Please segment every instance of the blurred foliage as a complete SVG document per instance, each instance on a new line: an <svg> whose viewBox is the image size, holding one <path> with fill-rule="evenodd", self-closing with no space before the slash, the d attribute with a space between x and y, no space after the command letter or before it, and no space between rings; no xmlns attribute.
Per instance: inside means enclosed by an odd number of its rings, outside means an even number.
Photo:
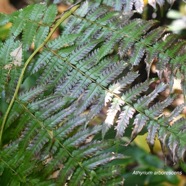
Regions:
<svg viewBox="0 0 186 186"><path fill-rule="evenodd" d="M11 27L11 23L9 23L4 26L0 26L0 40L5 40L9 33L10 27Z"/></svg>
<svg viewBox="0 0 186 186"><path fill-rule="evenodd" d="M178 10L172 10L174 9L169 10L169 12L167 14L167 18L172 20L171 24L169 26L170 30L177 34L179 34L183 36L185 39L186 37L186 3L182 2L180 5Z"/></svg>
<svg viewBox="0 0 186 186"><path fill-rule="evenodd" d="M119 146L118 148L117 144L112 148L117 148L117 149L119 153L123 153L127 158L123 160L116 160L118 163L123 165L124 172L123 177L125 178L125 182L124 182L126 186L132 185L136 185L142 186L146 185L153 186L175 185L179 185L181 181L178 176L181 172L177 171L178 175L166 175L166 173L174 174L175 171L169 167L164 164L164 162L154 155L151 155L134 144L126 147L127 146Z"/></svg>

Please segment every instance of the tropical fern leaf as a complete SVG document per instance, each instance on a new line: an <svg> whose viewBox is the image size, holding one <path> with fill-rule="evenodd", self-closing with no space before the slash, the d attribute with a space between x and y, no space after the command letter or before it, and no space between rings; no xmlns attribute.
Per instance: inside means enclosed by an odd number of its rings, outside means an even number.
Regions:
<svg viewBox="0 0 186 186"><path fill-rule="evenodd" d="M122 137L125 130L129 124L129 119L132 118L135 112L135 109L131 107L127 106L125 106L124 109L124 111L122 111L119 117L119 120L117 122L117 128L116 126L117 133L116 135L121 137L121 135Z"/></svg>
<svg viewBox="0 0 186 186"><path fill-rule="evenodd" d="M108 0L104 0L100 2L103 4L105 4L112 7L116 10L118 11L125 10L123 11L128 12L132 10L133 10L133 6L137 12L142 13L143 11L144 6L144 2L143 0L118 0L114 1ZM168 1L162 0L146 0L148 1L144 1L147 3L153 7L155 10L157 7L157 3L161 8L166 2L171 5L176 1L174 0L166 0ZM53 2L57 4L57 3L64 2L68 4L74 3L78 2L75 0L65 1L59 0L54 0Z"/></svg>
<svg viewBox="0 0 186 186"><path fill-rule="evenodd" d="M107 0L109 1L105 0L103 2L103 3L110 6L114 7L115 9L120 11L123 10L124 12L128 12L132 10L134 5L136 11L140 13L144 12L143 11L144 5L144 1L142 0L118 0L114 2L115 1ZM164 0L149 0L147 1L149 5L151 5L155 10L156 8L156 4L158 4L161 8L164 5L166 1ZM175 1L176 0L167 0L168 3L172 5Z"/></svg>
<svg viewBox="0 0 186 186"><path fill-rule="evenodd" d="M57 12L56 6L52 5L51 6L47 8L46 5L42 4L38 4L34 5L30 5L23 10L21 10L12 15L10 20L14 23L11 29L11 33L16 37L22 32L23 32L23 46L24 50L28 50L33 42L35 43L36 47L44 41L48 34L49 30L49 28L55 19ZM39 30L38 31L38 32L35 31Z"/></svg>
<svg viewBox="0 0 186 186"><path fill-rule="evenodd" d="M121 167L116 165L113 160L125 158L120 153L112 149L115 139L99 141L100 132L104 137L109 129L115 129L116 136L120 138L124 136L127 128L132 128L130 143L145 127L148 132L147 140L152 150L154 144L154 140L156 136L160 139L163 149L167 149L172 153L173 161L184 161L185 147L185 119L174 120L180 114L185 106L184 104L177 107L166 117L163 112L174 100L174 96L168 94L165 99L158 101L159 95L172 86L169 79L173 79L179 75L185 77L185 69L182 64L185 60L185 41L177 40L172 40L173 34L168 35L165 27L157 27L157 21L144 21L140 19L133 19L130 15L126 17L121 13L101 4L101 1L86 1L71 8L57 19L56 17L57 11L54 5L47 8L45 4L32 5L9 16L1 16L2 23L12 22L11 32L6 41L1 44L0 57L1 76L0 81L0 98L6 105L5 109L0 111L1 120L0 141L0 166L2 170L2 175L11 175L9 183L13 184L14 178L17 185L21 184L40 185L102 185L119 185L123 184L123 179L120 175ZM116 1L115 9L120 10L120 2L129 12L134 4L140 12L142 7L141 1ZM154 61L157 61L157 78L151 78L151 66ZM95 126L94 121L102 111L107 113L104 119ZM63 28L60 36L55 39L51 39L53 32L59 27ZM35 78L34 83L25 88L29 78ZM22 49L24 53L15 55L15 51ZM145 65L147 69L140 70L141 64ZM114 1L107 1L108 5L113 5ZM165 70L170 71L165 79ZM164 1L156 1L160 6ZM32 53L30 56L26 55L28 50ZM147 73L145 79L140 78ZM186 81L182 78L182 85ZM111 171L101 172L105 170L113 170Z"/></svg>

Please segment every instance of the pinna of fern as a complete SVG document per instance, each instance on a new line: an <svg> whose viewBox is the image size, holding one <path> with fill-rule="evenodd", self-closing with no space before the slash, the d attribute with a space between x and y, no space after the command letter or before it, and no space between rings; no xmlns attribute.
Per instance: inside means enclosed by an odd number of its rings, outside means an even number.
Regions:
<svg viewBox="0 0 186 186"><path fill-rule="evenodd" d="M131 12L129 11L133 10L133 5L134 7L134 11L135 9L138 13L142 13L144 8L144 1L142 0L118 0L114 1L108 0L103 0L103 3L110 6L114 7L115 10L119 10L119 11L123 10L125 12ZM147 3L153 7L155 10L157 7L157 5L161 7L167 2L167 3L171 5L176 1L174 0L166 0L168 1L162 0L147 0L146 3Z"/></svg>
<svg viewBox="0 0 186 186"><path fill-rule="evenodd" d="M171 87L169 81L165 81L165 71L173 66L179 65L186 57L182 52L186 44L176 39L171 41L172 34L167 35L166 28L157 26L157 21L145 21L124 16L120 11L110 11L109 7L101 7L99 2L87 1L64 13L59 19L55 20L56 10L55 6L47 7L43 4L33 5L10 16L9 20L14 25L8 39L4 42L0 52L3 56L1 60L2 74L1 98L6 104L6 109L2 111L1 126L1 167L3 175L7 174L16 173L18 182L44 185L48 184L61 185L65 184L74 185L96 185L103 184L108 185L115 180L119 186L123 183L123 179L119 174L119 167L109 163L115 159L122 159L122 155L109 150L115 140L101 141L94 139L95 135L102 132L103 138L108 130L114 127L116 132L116 137L121 138L125 135L125 131L129 126L133 126L131 134L131 142L145 127L148 132L147 141L152 150L156 134L161 142L164 150L168 150L172 153L173 161L185 161L185 150L186 145L184 136L185 120L180 118L171 126L174 120L182 111L184 104L177 107L166 118L162 113L175 99L169 94L165 100L157 102L157 98L166 88ZM19 78L14 80L17 84L12 95L7 87L9 83L7 76L8 69L4 68L12 59L9 54L19 47L21 42L23 50L22 65L16 68L21 70ZM107 116L102 125L90 126L92 121L103 109L107 109ZM155 59L158 59L159 73L157 77L161 83L150 77L150 69ZM144 71L136 70L145 60L147 76L143 82L140 78ZM38 78L28 91L24 86L30 76ZM61 36L53 40L49 40L54 30L62 26ZM32 42L36 48L28 59L25 54ZM30 33L28 40L25 34L30 29L37 29L42 31ZM108 174L99 174L104 169L113 170ZM21 25L16 21L25 17L25 23ZM47 22L49 14L54 15L51 21ZM175 58L175 51L183 55ZM170 79L176 75L173 70ZM157 83L156 87L152 88L152 83ZM185 87L184 78L182 78L183 87ZM175 50L174 45L181 45ZM180 72L184 75L184 67ZM61 25L68 18L67 23ZM165 54L168 59L165 61ZM9 69L11 72L16 69ZM40 37L40 41L35 39ZM26 20L29 20L28 26Z"/></svg>
<svg viewBox="0 0 186 186"><path fill-rule="evenodd" d="M167 3L172 6L175 1L176 0L146 0L148 1L140 0L114 0L116 1L108 0L100 0L96 2L100 2L105 5L112 7L117 11L120 11L127 12L127 13L132 11L133 9L139 13L142 13L145 6L145 3L149 4L151 6L155 9L157 8L157 5L161 7ZM68 4L78 2L75 0L70 1L54 0L53 2L57 4L57 3L64 2Z"/></svg>

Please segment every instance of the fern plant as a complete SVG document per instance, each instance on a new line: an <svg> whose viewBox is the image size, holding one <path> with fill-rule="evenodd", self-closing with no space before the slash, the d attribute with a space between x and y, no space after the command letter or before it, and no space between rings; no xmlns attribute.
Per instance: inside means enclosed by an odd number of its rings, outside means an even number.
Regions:
<svg viewBox="0 0 186 186"><path fill-rule="evenodd" d="M128 13L132 11L133 9L135 10L139 13L142 13L144 8L145 1L143 0L118 0L114 1L110 0L103 0L99 2L103 3L101 4L107 5L112 7L116 10L121 11L121 10L125 12L125 13L128 12ZM157 7L157 5L161 7L163 7L164 6L166 2L170 5L174 5L172 4L176 1L174 0L166 0L168 1L162 0L147 0L146 3L147 3L153 7L155 10ZM77 0L53 0L54 3L61 3L59 2L70 4L78 2Z"/></svg>
<svg viewBox="0 0 186 186"><path fill-rule="evenodd" d="M134 9L139 13L142 13L144 8L144 1L142 0L118 0L114 1L108 0L103 0L103 3L107 5L111 6L115 8L115 10L123 10L125 12L130 12L133 8L134 5ZM147 0L147 3L153 7L155 10L157 6L157 4L161 7L167 2L164 0ZM169 4L172 4L176 1L174 0L167 0L168 5Z"/></svg>
<svg viewBox="0 0 186 186"><path fill-rule="evenodd" d="M168 95L165 99L159 102L157 98L167 88L172 89L172 83L177 75L181 76L183 90L185 94L185 80L186 70L184 66L186 57L185 53L186 49L185 41L180 41L175 35L168 33L165 27L158 27L157 21L145 21L141 19L133 19L131 14L125 15L119 11L111 10L100 1L83 2L77 4L68 10L61 16L57 16L57 10L55 4L48 7L44 4L31 5L9 16L1 15L0 19L1 25L11 22L12 26L9 36L0 46L1 87L0 85L1 117L0 142L1 146L0 159L1 175L10 178L3 180L2 184L17 185L21 184L34 185L122 185L121 166L114 162L118 159L124 159L124 156L112 147L125 135L126 129L132 126L130 144L143 129L148 131L147 142L152 150L156 135L161 141L163 152L170 151L174 162L185 161L186 142L185 129L185 121L183 117L174 121L180 114L186 104L182 104L177 107L166 117L162 111L169 106L175 98L173 94ZM104 121L95 124L95 120L103 110L107 110L107 115ZM151 66L157 62L157 77L152 79L150 71ZM117 139L104 139L109 129L115 131ZM60 37L50 39L57 28L61 29ZM139 65L144 62L147 68L141 70ZM139 78L145 74L145 79ZM102 140L99 133L102 133Z"/></svg>

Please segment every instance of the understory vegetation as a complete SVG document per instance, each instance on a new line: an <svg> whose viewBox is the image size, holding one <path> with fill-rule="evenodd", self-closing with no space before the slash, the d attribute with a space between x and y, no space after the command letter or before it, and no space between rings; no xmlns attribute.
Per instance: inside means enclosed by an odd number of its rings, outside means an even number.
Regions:
<svg viewBox="0 0 186 186"><path fill-rule="evenodd" d="M112 185L163 185L167 183L175 185L179 185L179 176L183 176L186 172L186 124L185 115L186 71L186 41L175 34L171 33L167 26L160 26L159 22L153 19L147 20L143 19L139 16L144 10L145 4L142 0L126 1L119 0L115 1L92 0L79 2L72 1L69 3L76 3L62 14L58 14L57 7L54 3L49 5L43 3L33 4L26 7L9 15L0 14L0 27L11 24L9 32L0 42L0 185L4 186L33 185L42 186L83 185L87 186ZM146 141L141 142L149 145L150 153L140 148L134 140L145 133ZM154 8L173 5L174 1L147 1ZM174 87L177 81L180 87L179 92L183 100L175 105L178 95ZM161 146L162 154L156 155L154 145L158 141ZM142 176L134 175L135 171L145 172ZM162 172L157 177L153 174L157 172Z"/></svg>

